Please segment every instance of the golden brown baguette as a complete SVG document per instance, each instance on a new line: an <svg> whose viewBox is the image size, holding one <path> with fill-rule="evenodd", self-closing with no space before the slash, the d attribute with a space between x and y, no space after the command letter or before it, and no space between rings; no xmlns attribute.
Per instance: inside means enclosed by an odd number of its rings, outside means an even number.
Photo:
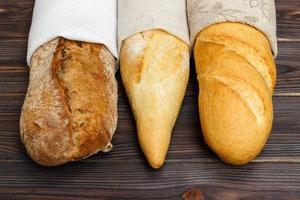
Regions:
<svg viewBox="0 0 300 200"><path fill-rule="evenodd" d="M138 139L141 147L150 165L154 168L158 168L163 165L169 145L171 137L171 133L181 107L182 102L185 94L189 75L189 48L186 43L168 33L161 30L152 30L137 34L124 41L121 48L120 59L120 69L123 82L136 120L138 135Z"/></svg>
<svg viewBox="0 0 300 200"><path fill-rule="evenodd" d="M30 80L28 90L21 114L20 125L21 138L31 158L38 163L45 166L56 166L71 161L79 160L90 156L100 151L107 152L113 147L110 142L115 131L117 122L117 86L114 74L115 72L115 60L106 48L102 45L71 41L63 38L58 38L40 47L34 54L31 61L30 76Z"/></svg>
<svg viewBox="0 0 300 200"><path fill-rule="evenodd" d="M228 163L236 165L246 164L257 156L265 145L272 127L273 115L272 96L276 80L276 69L269 42L263 33L252 27L244 24L227 22L213 25L201 31L197 37L194 52L200 89L199 100L199 108L201 123L204 135L205 141L222 160Z"/></svg>

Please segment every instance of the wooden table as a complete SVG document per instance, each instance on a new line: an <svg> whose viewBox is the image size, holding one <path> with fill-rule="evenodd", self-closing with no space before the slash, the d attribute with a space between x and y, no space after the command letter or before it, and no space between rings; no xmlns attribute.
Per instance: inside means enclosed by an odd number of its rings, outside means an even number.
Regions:
<svg viewBox="0 0 300 200"><path fill-rule="evenodd" d="M203 140L199 123L197 100L198 89L195 72L193 63L190 81L182 110L173 133L171 144L165 166L159 170L152 170L147 164L137 144L135 125L119 74L117 74L119 85L119 122L117 131L113 140L114 150L107 154L99 154L89 159L55 168L46 168L38 166L28 158L19 137L19 121L21 106L23 102L28 82L28 69L25 62L27 40L34 0L0 0L0 199L105 199L181 199L183 192L190 188L199 188L202 192L205 200L214 199L285 199L289 200L300 199L300 0L276 0L277 8L279 47L279 55L277 59L278 75L278 83L274 97L275 115L274 127L268 143L261 155L250 164L240 167L231 166L223 163L208 149Z"/></svg>

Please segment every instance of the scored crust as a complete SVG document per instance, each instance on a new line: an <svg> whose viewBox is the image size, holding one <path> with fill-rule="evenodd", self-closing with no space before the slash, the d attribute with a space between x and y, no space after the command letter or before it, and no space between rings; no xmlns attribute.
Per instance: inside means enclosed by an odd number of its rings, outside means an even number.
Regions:
<svg viewBox="0 0 300 200"><path fill-rule="evenodd" d="M20 122L20 128L21 138L31 158L41 165L50 166L56 166L71 161L82 159L101 151L105 152L111 149L111 140L116 128L117 120L117 84L114 76L115 70L115 60L105 47L102 45L71 41L63 38L58 38L40 47L34 54L31 61L30 78L28 90L22 111Z"/></svg>
<svg viewBox="0 0 300 200"><path fill-rule="evenodd" d="M199 99L199 111L201 124L205 141L216 154L225 162L236 165L247 164L259 154L266 143L272 127L273 115L272 95L276 82L276 70L270 46L268 41L262 33L250 26L238 23L227 23L215 24L200 32L196 40L194 52L200 90Z"/></svg>

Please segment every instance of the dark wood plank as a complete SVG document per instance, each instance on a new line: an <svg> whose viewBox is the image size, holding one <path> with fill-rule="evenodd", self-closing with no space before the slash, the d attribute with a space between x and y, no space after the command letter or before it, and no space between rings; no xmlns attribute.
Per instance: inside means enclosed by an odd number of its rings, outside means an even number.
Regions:
<svg viewBox="0 0 300 200"><path fill-rule="evenodd" d="M113 199L132 200L143 199L151 200L155 199L176 200L180 200L183 192L192 186L177 186L179 187L168 189L139 189L132 190L124 189L107 189L93 188L89 189L79 188L66 188L36 187L32 188L26 187L6 187L0 188L0 198L3 200L58 200L97 200L102 199L109 200ZM268 200L299 200L299 192L295 190L290 192L272 191L263 191L265 190L256 191L240 190L232 188L219 186L207 185L200 185L193 185L193 187L197 187L201 190L205 200L222 200L226 199L233 200L241 199L246 200L261 199Z"/></svg>
<svg viewBox="0 0 300 200"><path fill-rule="evenodd" d="M0 3L0 19L6 19L4 20L0 20L0 38L7 38L9 37L20 38L18 37L27 38L31 22L34 0L27 1L9 0L1 0Z"/></svg>
<svg viewBox="0 0 300 200"><path fill-rule="evenodd" d="M22 195L29 195L33 196L38 195L46 197L55 197L71 195L78 196L82 199L86 196L103 197L118 199L133 199L137 198L142 199L179 199L182 194L187 188L194 187L201 188L204 193L205 199L220 199L220 197L228 195L226 199L231 199L230 194L233 199L239 199L236 197L248 196L248 199L255 198L250 194L256 194L259 200L265 195L277 199L283 199L288 197L287 191L295 200L299 195L300 188L299 179L300 170L298 164L282 163L272 164L266 163L256 163L241 167L235 167L227 165L217 161L212 163L206 162L185 161L185 162L168 161L166 166L162 169L158 171L151 170L148 166L145 166L143 161L113 162L104 161L91 161L68 164L62 167L49 169L37 166L30 162L6 162L0 164L0 187L9 188L7 187L23 188L15 194ZM9 194L14 195L15 190L0 190L3 196ZM183 174L179 169L185 170Z"/></svg>
<svg viewBox="0 0 300 200"><path fill-rule="evenodd" d="M280 42L285 41L291 41L289 42L295 41L299 41L300 37L299 33L300 31L300 15L299 13L300 1L296 0L275 0L277 13L277 31L279 39ZM280 44L279 47L280 49Z"/></svg>

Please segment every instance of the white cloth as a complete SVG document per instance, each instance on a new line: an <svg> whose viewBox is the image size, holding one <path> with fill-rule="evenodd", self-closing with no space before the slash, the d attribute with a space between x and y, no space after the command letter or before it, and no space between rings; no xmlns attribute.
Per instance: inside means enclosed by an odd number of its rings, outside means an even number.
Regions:
<svg viewBox="0 0 300 200"><path fill-rule="evenodd" d="M187 21L186 6L186 0L118 0L118 48L121 48L122 41L137 33L149 30L156 29L161 29L177 37L185 42L189 45L189 34Z"/></svg>
<svg viewBox="0 0 300 200"><path fill-rule="evenodd" d="M27 60L28 65L30 65L30 59L37 48L49 41L59 36L64 37L68 39L94 43L104 44L113 55L117 58L117 0L36 0L34 10L28 45Z"/></svg>
<svg viewBox="0 0 300 200"><path fill-rule="evenodd" d="M191 45L193 45L196 37L199 32L210 25L214 24L228 21L233 22L239 22L243 23L248 24L256 28L265 34L269 40L275 57L277 56L278 49L277 45L276 28L276 13L274 0L187 0L187 5L189 26L191 35L190 34Z"/></svg>

